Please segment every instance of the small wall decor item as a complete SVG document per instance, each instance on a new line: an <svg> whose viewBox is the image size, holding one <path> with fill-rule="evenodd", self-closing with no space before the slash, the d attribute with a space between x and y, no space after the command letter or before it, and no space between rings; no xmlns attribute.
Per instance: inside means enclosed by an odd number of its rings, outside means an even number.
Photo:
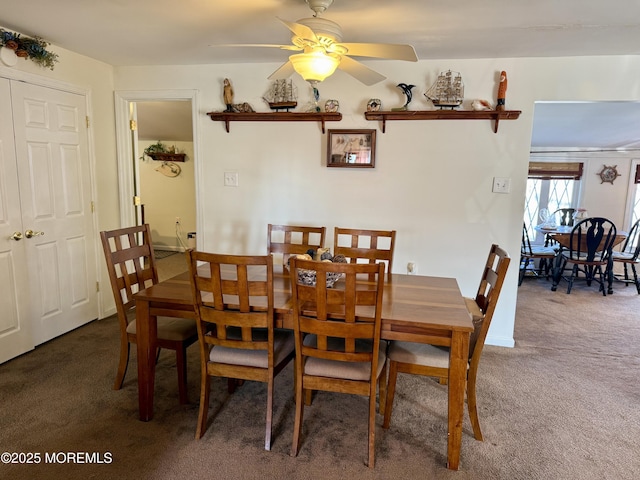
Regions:
<svg viewBox="0 0 640 480"><path fill-rule="evenodd" d="M276 111L283 110L289 111L291 108L295 108L297 105L297 89L291 80L283 79L278 79L273 82L263 98L268 104L271 109Z"/></svg>
<svg viewBox="0 0 640 480"><path fill-rule="evenodd" d="M327 159L327 167L373 168L375 165L375 138L376 130L363 130L328 130Z"/></svg>
<svg viewBox="0 0 640 480"><path fill-rule="evenodd" d="M376 112L380 110L382 105L381 104L381 100L376 98L373 98L368 101L366 111L369 112Z"/></svg>
<svg viewBox="0 0 640 480"><path fill-rule="evenodd" d="M433 105L441 109L446 108L454 109L462 104L464 97L464 86L460 73L449 70L446 72L441 72L438 76L436 82L424 93L425 97L431 101Z"/></svg>
<svg viewBox="0 0 640 480"><path fill-rule="evenodd" d="M497 101L496 110L501 111L505 110L506 101L507 79L507 75L505 71L501 71L500 80L497 97Z"/></svg>
<svg viewBox="0 0 640 480"><path fill-rule="evenodd" d="M325 102L325 112L329 113L333 113L338 112L339 108L339 102L336 100L330 99Z"/></svg>
<svg viewBox="0 0 640 480"><path fill-rule="evenodd" d="M55 65L58 61L58 55L54 53L50 52L45 48L51 44L38 37L32 38L13 32L0 29L0 50L11 50L16 56L21 58L30 59L39 66L53 70ZM2 62L10 66L16 65L12 59L13 55L6 51L2 53Z"/></svg>
<svg viewBox="0 0 640 480"><path fill-rule="evenodd" d="M228 78L224 78L223 83L223 98L226 108L226 112L233 112L233 106L232 108L233 103L234 95L233 87L232 87Z"/></svg>
<svg viewBox="0 0 640 480"><path fill-rule="evenodd" d="M401 89L406 97L406 102L402 107L392 108L392 111L404 111L408 110L408 106L412 99L412 89L416 86L409 84L404 83L400 83L396 86Z"/></svg>
<svg viewBox="0 0 640 480"><path fill-rule="evenodd" d="M601 184L607 182L613 184L616 178L621 175L617 171L617 165L611 166L603 165L603 168L598 174L601 180Z"/></svg>
<svg viewBox="0 0 640 480"><path fill-rule="evenodd" d="M487 100L481 99L477 99L472 101L471 106L473 110L477 111L492 110L492 106L490 102Z"/></svg>

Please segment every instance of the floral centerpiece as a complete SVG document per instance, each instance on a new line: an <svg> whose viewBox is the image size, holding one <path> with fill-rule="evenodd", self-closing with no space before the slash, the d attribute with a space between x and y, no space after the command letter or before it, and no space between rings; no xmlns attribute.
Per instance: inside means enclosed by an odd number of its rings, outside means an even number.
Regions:
<svg viewBox="0 0 640 480"><path fill-rule="evenodd" d="M47 50L50 43L37 36L32 38L13 32L0 29L0 47L7 48L14 51L17 56L26 59L30 59L40 66L53 70L55 65L58 61L58 55Z"/></svg>

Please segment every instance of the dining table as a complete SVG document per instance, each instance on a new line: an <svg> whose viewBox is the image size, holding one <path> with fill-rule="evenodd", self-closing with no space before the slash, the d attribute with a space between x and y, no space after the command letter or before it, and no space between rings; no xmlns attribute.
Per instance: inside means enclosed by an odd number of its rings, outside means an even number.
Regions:
<svg viewBox="0 0 640 480"><path fill-rule="evenodd" d="M561 249L570 249L570 239L573 226L551 225L538 225L533 229L548 236L558 243ZM608 287L607 291L608 295L613 293L613 260L610 254L605 274L607 278ZM561 260L561 250L556 257L554 268L554 286L557 286L560 279L561 272L559 271ZM612 245L612 248L624 242L628 235L627 231L616 231L616 235Z"/></svg>
<svg viewBox="0 0 640 480"><path fill-rule="evenodd" d="M448 411L447 468L454 470L459 469L470 334L474 330L471 317L465 305L465 301L455 278L398 274L392 274L384 286L382 315L381 338L385 340L398 340L432 344L449 348ZM153 410L157 330L157 316L166 316L182 318L193 318L194 311L189 273L185 272L149 287L135 294L137 334L139 417L141 421L150 421L153 417ZM276 265L274 269L274 319L276 327L293 329L293 324L290 276L286 268ZM340 288L340 281L333 288Z"/></svg>

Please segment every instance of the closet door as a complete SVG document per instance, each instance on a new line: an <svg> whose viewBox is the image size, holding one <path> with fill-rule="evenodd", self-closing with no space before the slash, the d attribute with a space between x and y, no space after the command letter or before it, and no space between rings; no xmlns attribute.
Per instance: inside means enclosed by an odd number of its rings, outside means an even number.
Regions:
<svg viewBox="0 0 640 480"><path fill-rule="evenodd" d="M19 238L25 232L22 223L18 177L11 106L10 81L0 77L0 363L4 362L34 348L34 341L31 330L31 305L29 299L29 285L26 266L26 248L24 240Z"/></svg>
<svg viewBox="0 0 640 480"><path fill-rule="evenodd" d="M35 344L42 343L97 318L96 259L96 240L93 220L85 100L85 96L21 82L11 82L12 107L24 238L21 242L26 250L26 268L28 272L31 309L31 327Z"/></svg>

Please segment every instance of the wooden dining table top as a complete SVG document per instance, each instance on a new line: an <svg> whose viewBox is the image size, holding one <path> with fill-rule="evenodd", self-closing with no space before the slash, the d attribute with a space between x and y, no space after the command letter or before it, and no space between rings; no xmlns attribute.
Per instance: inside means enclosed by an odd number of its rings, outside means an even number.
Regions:
<svg viewBox="0 0 640 480"><path fill-rule="evenodd" d="M563 247L570 248L570 239L571 233L574 227L572 226L562 226L544 227L541 225L536 225L534 229L545 234L549 234ZM624 242L628 235L626 231L617 231L612 247Z"/></svg>

